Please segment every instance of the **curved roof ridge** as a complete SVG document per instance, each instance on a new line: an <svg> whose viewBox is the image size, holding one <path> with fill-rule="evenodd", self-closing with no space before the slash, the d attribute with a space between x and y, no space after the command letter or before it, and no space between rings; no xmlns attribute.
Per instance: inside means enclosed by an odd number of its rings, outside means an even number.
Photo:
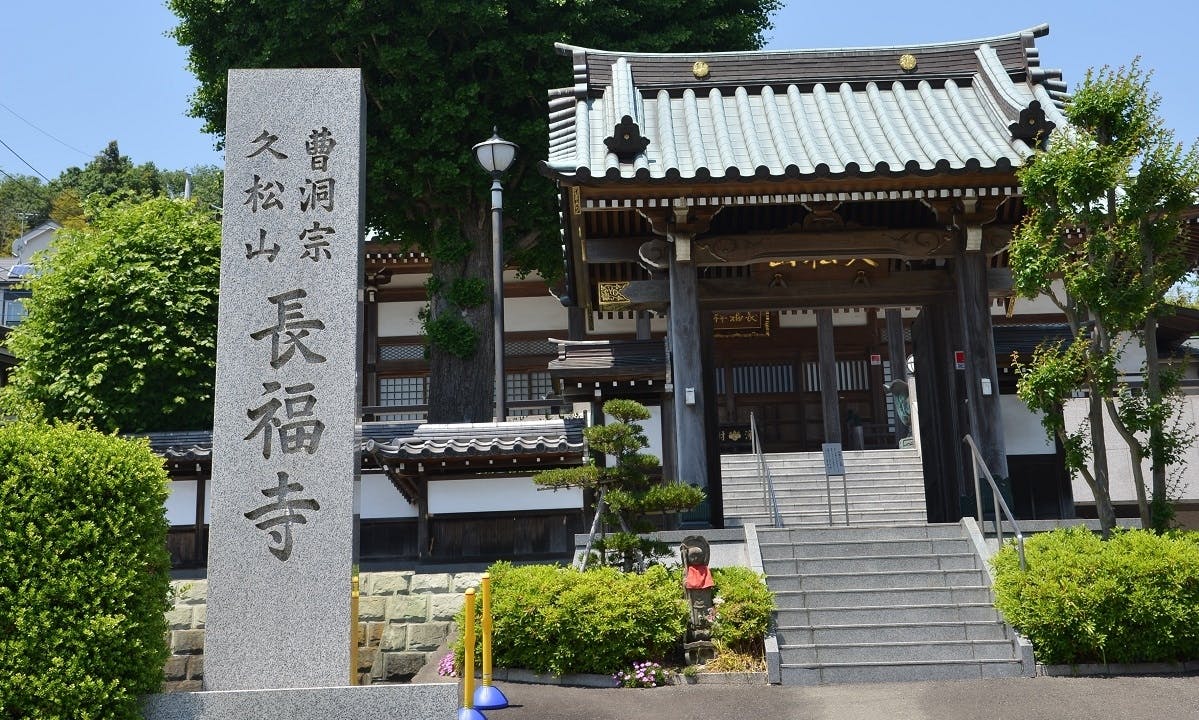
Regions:
<svg viewBox="0 0 1199 720"><path fill-rule="evenodd" d="M1048 36L1049 28L1047 22L1018 31L994 36L939 42L918 42L907 44L868 46L810 48L779 50L749 50L708 52L702 51L659 53L651 52L631 52L599 49L559 42L555 42L555 49L561 54L590 53L636 57L725 57L741 55L751 53L758 56L769 55L781 55L829 53L850 53L866 51L891 51L976 45L986 44L998 41L1010 41L1030 35L1034 38Z"/></svg>

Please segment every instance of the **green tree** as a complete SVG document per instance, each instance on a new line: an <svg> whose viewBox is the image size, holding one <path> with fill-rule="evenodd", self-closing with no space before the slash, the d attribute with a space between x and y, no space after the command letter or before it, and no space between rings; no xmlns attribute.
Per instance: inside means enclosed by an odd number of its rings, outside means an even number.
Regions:
<svg viewBox="0 0 1199 720"><path fill-rule="evenodd" d="M49 218L50 206L50 191L37 177L18 175L12 176L7 175L0 180L0 252L6 254L10 252L13 240Z"/></svg>
<svg viewBox="0 0 1199 720"><path fill-rule="evenodd" d="M704 499L704 491L681 483L664 483L651 474L658 466L658 458L641 452L649 445L640 423L650 418L648 408L633 400L615 399L604 402L603 411L616 421L585 428L584 434L591 452L611 456L614 461L610 466L601 467L593 463L577 467L553 469L538 473L533 478L535 483L552 488L579 487L597 492L596 511L588 544L609 563L630 571L643 565L645 560L666 554L669 550L665 543L639 536L656 529L650 515L685 512L699 505ZM619 530L590 545L601 525ZM586 555L581 559L584 567L591 559Z"/></svg>
<svg viewBox="0 0 1199 720"><path fill-rule="evenodd" d="M362 67L367 99L367 222L383 240L399 241L427 252L432 262L428 309L424 316L431 363L430 421L487 420L492 410L491 257L487 178L473 159L470 147L491 135L493 126L521 147L516 166L505 176L505 257L524 270L536 271L551 280L561 275L561 252L554 187L536 174L537 162L546 158L546 89L572 85L570 62L554 53L555 41L632 51L707 51L757 48L778 0L652 0L597 2L586 0L529 0L517 3L483 3L472 0L377 0L373 2L289 0L266 7L259 3L212 0L169 0L168 5L181 20L173 36L189 50L189 65L201 84L193 99L192 114L203 119L209 132L224 132L227 70L231 68Z"/></svg>
<svg viewBox="0 0 1199 720"><path fill-rule="evenodd" d="M30 314L8 337L8 347L20 360L3 392L11 406L40 406L46 417L91 423L101 430L131 432L211 428L215 357L216 306L219 275L220 228L209 212L192 203L160 197L138 203L122 203L99 211L93 222L83 229L63 231L29 287L33 295L25 302Z"/></svg>
<svg viewBox="0 0 1199 720"><path fill-rule="evenodd" d="M1071 126L1055 134L1046 151L1037 153L1019 175L1029 210L1011 245L1011 261L1016 289L1024 296L1048 295L1065 314L1076 338L1068 347L1042 347L1022 370L1017 390L1026 403L1045 414L1045 425L1064 442L1068 465L1084 477L1094 492L1105 532L1115 525L1109 491L1103 423L1104 409L1129 448L1143 523L1162 528L1170 521L1166 469L1186 447L1188 430L1171 425L1177 378L1161 369L1156 341L1157 318L1166 310L1165 296L1189 268L1180 237L1180 214L1195 203L1199 184L1199 151L1181 146L1156 114L1160 98L1148 89L1149 76L1134 62L1130 67L1089 72L1065 110ZM1117 362L1124 351L1120 334L1138 338L1146 356L1143 394L1135 394L1118 382ZM1088 428L1075 431L1066 430L1061 404L1079 388L1089 391ZM1148 502L1140 470L1142 457L1152 460L1152 503ZM1088 455L1095 471L1086 468Z"/></svg>

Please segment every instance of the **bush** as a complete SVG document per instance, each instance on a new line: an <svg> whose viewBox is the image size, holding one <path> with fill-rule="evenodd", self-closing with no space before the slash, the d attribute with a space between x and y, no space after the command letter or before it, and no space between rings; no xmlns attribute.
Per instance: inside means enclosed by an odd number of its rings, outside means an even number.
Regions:
<svg viewBox="0 0 1199 720"><path fill-rule="evenodd" d="M680 651L687 613L682 597L679 575L655 565L642 574L623 573L614 568L602 567L583 571L547 565L514 566L503 562L491 566L494 666L519 668L561 676L568 673L614 674L642 660L660 660ZM455 647L457 658L464 657L461 637ZM458 617L458 627L463 628L464 610ZM476 612L481 612L481 599L476 596ZM481 621L476 622L477 633L481 633Z"/></svg>
<svg viewBox="0 0 1199 720"><path fill-rule="evenodd" d="M1093 662L1168 662L1199 659L1199 533L1180 533L1162 536L1146 531L1118 531L1106 542L1085 528L1078 527L1035 536L1026 541L1028 572L1020 572L1015 547L1009 543L993 559L997 605L1008 621L1032 641L1038 661L1049 664L1073 664Z"/></svg>
<svg viewBox="0 0 1199 720"><path fill-rule="evenodd" d="M723 647L738 653L762 655L763 651L762 643L769 628L774 608L774 598L761 575L747 568L739 567L712 568L713 579L716 589L716 621L713 627L713 640Z"/></svg>
<svg viewBox="0 0 1199 720"><path fill-rule="evenodd" d="M163 664L168 653L165 641L169 559L166 549L166 476L162 463L145 444L63 425L16 423L0 427L0 718L140 718L138 697L161 688Z"/></svg>

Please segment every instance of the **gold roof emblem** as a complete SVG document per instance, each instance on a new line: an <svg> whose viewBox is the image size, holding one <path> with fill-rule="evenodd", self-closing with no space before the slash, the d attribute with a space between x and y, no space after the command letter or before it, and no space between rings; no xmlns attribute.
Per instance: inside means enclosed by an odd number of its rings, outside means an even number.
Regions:
<svg viewBox="0 0 1199 720"><path fill-rule="evenodd" d="M703 79L709 76L710 69L707 62L700 60L694 62L692 69L692 73L696 79Z"/></svg>
<svg viewBox="0 0 1199 720"><path fill-rule="evenodd" d="M917 68L917 60L915 56L911 54L903 54L899 59L898 63L901 69L905 72L911 72Z"/></svg>

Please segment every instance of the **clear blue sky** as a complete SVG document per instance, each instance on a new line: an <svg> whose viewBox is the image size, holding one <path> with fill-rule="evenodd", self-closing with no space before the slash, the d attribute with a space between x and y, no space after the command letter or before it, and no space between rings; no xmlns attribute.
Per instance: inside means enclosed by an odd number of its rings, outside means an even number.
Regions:
<svg viewBox="0 0 1199 720"><path fill-rule="evenodd" d="M46 177L53 178L68 166L85 164L114 138L135 163L153 162L161 168L176 169L224 162L197 120L187 117L188 98L196 83L186 68L185 51L164 35L176 21L159 0L6 0L3 15L5 31L0 47L0 139ZM1199 6L1193 0L1089 1L958 0L803 2L792 0L775 17L768 44L769 49L815 48L953 41L1000 35L1048 22L1052 34L1038 41L1043 66L1061 68L1071 89L1090 66L1126 64L1139 54L1143 67L1155 70L1153 86L1163 97L1162 114L1181 140L1189 143L1199 137L1199 60L1194 32L1199 23ZM36 174L8 149L0 145L0 168L11 174Z"/></svg>

